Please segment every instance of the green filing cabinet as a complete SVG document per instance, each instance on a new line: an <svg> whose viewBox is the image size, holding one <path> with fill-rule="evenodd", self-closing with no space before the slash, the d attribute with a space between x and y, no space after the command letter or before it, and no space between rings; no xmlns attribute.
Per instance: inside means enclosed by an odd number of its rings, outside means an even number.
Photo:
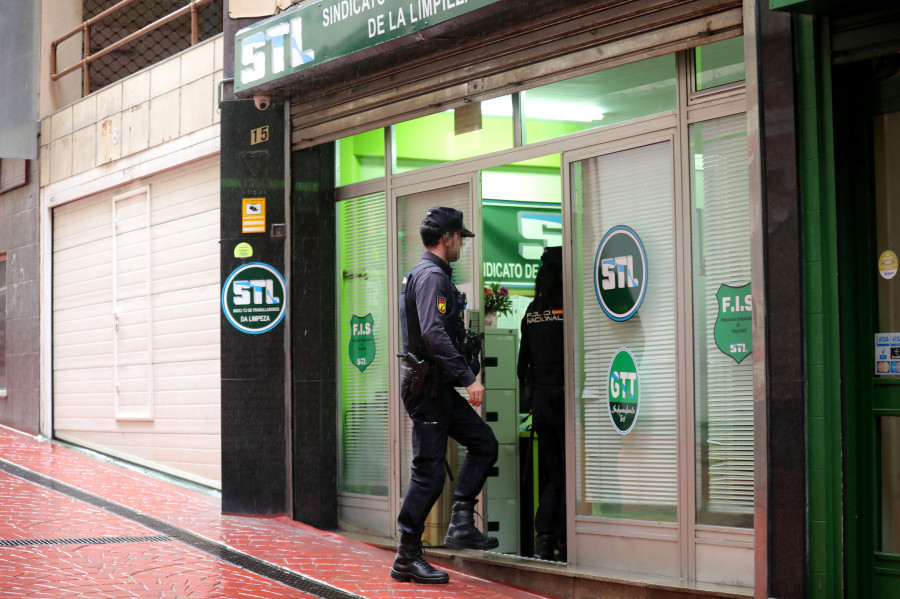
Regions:
<svg viewBox="0 0 900 599"><path fill-rule="evenodd" d="M499 443L498 460L487 480L484 491L486 532L498 538L500 544L496 551L504 553L518 554L520 550L519 511L519 466L518 381L516 371L518 348L518 332L514 329L499 329L489 328L485 330L484 349L484 373L485 399L482 412L486 421L491 427Z"/></svg>

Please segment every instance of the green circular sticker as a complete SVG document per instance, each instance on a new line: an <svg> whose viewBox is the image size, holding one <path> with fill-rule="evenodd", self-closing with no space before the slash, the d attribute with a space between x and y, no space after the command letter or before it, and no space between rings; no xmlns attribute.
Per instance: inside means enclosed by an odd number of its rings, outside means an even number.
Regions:
<svg viewBox="0 0 900 599"><path fill-rule="evenodd" d="M640 381L637 365L632 353L627 348L620 348L610 362L607 380L607 392L610 418L619 433L626 434L631 431L637 420L640 396Z"/></svg>
<svg viewBox="0 0 900 599"><path fill-rule="evenodd" d="M606 315L614 321L625 321L636 314L644 298L647 287L647 257L643 244L635 231L623 224L612 228L603 237L597 251L594 267L594 287L600 305Z"/></svg>
<svg viewBox="0 0 900 599"><path fill-rule="evenodd" d="M221 299L223 312L230 323L240 331L250 334L264 333L275 327L283 318L286 308L286 286L283 276L273 267L263 263L248 263L237 268L229 276L223 286Z"/></svg>

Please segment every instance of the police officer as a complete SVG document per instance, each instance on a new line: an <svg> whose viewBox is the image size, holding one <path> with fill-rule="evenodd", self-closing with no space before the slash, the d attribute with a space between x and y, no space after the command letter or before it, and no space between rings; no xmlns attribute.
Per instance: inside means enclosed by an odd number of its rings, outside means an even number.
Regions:
<svg viewBox="0 0 900 599"><path fill-rule="evenodd" d="M438 206L428 210L421 224L420 233L425 249L421 261L402 281L400 301L403 353L431 365L424 389L416 389L414 372L405 358L401 366L401 398L412 421L412 460L410 482L398 516L400 542L390 575L396 580L435 584L447 583L450 576L428 564L422 556L421 539L427 515L443 490L448 436L467 448L467 454L459 472L450 524L444 543L452 548L491 549L499 546L499 541L482 533L474 525L474 508L490 469L498 458L498 443L491 429L470 406L479 407L484 399L484 390L460 350L465 334L464 320L465 298L453 284L451 263L459 258L463 240L475 235L464 227L462 211ZM469 396L468 404L454 387L465 387Z"/></svg>
<svg viewBox="0 0 900 599"><path fill-rule="evenodd" d="M518 376L525 385L526 393L531 392L533 429L539 438L539 503L535 518L536 540L534 558L554 560L556 548L560 550L559 560L566 561L565 473L564 364L562 257L561 246L546 248L541 258L542 263L535 280L535 298L529 305L521 324L521 339L517 371Z"/></svg>

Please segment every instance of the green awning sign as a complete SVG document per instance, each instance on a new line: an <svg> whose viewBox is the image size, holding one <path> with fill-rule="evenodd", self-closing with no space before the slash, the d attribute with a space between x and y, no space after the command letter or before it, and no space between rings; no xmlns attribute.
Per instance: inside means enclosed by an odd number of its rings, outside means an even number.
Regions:
<svg viewBox="0 0 900 599"><path fill-rule="evenodd" d="M322 0L318 2L307 2L243 29L235 35L235 74L234 91L238 92L287 76L300 71L422 30L494 3L499 0Z"/></svg>
<svg viewBox="0 0 900 599"><path fill-rule="evenodd" d="M640 401L640 381L638 369L634 356L628 348L620 348L610 362L607 379L607 394L610 418L617 431L622 434L628 434L633 428L637 419Z"/></svg>
<svg viewBox="0 0 900 599"><path fill-rule="evenodd" d="M734 359L738 364L753 351L752 340L752 302L750 282L742 286L738 287L723 284L719 288L716 295L718 308L718 315L714 327L714 336L717 347L724 353Z"/></svg>
<svg viewBox="0 0 900 599"><path fill-rule="evenodd" d="M625 321L636 314L644 298L647 288L647 276L648 270L647 257L643 244L635 231L623 224L612 228L603 236L597 251L594 267L594 287L600 305L606 315L614 321Z"/></svg>
<svg viewBox="0 0 900 599"><path fill-rule="evenodd" d="M351 333L348 350L350 362L362 372L374 361L376 350L374 334L374 316L370 313L362 317L355 315L352 316L350 321Z"/></svg>
<svg viewBox="0 0 900 599"><path fill-rule="evenodd" d="M240 331L250 334L261 334L271 330L280 323L284 316L287 303L286 284L281 274L272 266L262 263L248 263L237 268L230 274L222 288L221 300L223 312L230 323Z"/></svg>

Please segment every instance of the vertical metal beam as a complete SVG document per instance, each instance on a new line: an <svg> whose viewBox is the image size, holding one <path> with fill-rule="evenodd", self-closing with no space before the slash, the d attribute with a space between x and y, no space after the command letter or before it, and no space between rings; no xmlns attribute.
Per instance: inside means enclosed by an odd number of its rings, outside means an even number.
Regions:
<svg viewBox="0 0 900 599"><path fill-rule="evenodd" d="M85 22L83 26L83 55L84 63L82 71L83 81L83 98L90 94L90 65L89 58L91 54L90 45L90 26L89 22Z"/></svg>
<svg viewBox="0 0 900 599"><path fill-rule="evenodd" d="M794 77L795 53L791 16L771 11L766 3L744 0L747 66L751 201L752 285L754 320L755 518L755 598L805 598L807 590L806 456L807 452L806 412L805 331L802 219L799 189L799 157L797 140L796 93Z"/></svg>

